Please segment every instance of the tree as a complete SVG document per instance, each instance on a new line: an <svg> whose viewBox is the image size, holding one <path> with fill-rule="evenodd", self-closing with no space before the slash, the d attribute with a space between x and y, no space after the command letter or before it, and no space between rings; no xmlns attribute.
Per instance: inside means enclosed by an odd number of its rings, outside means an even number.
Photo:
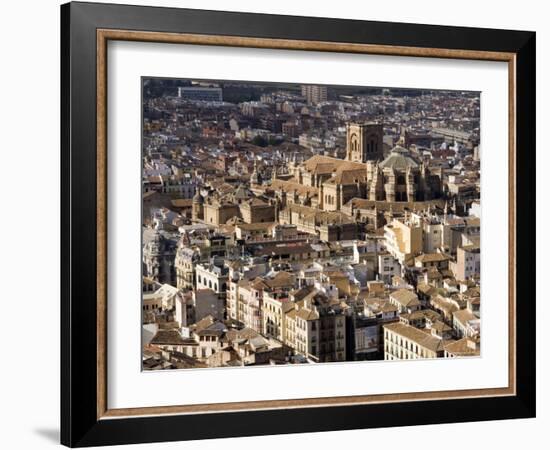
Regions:
<svg viewBox="0 0 550 450"><path fill-rule="evenodd" d="M256 135L253 139L252 142L254 145L262 147L266 147L268 144L268 140L267 142L266 138L260 135Z"/></svg>
<svg viewBox="0 0 550 450"><path fill-rule="evenodd" d="M268 144L273 146L277 146L277 145L281 144L282 140L277 138L273 136L270 136L268 140Z"/></svg>

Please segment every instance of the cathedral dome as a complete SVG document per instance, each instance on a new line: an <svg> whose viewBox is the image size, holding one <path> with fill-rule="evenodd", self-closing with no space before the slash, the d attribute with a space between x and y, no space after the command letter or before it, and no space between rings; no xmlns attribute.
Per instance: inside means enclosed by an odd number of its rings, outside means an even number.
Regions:
<svg viewBox="0 0 550 450"><path fill-rule="evenodd" d="M390 168L396 170L406 170L409 168L418 168L419 164L410 154L408 150L400 146L395 146L391 151L391 152L379 165L380 168Z"/></svg>
<svg viewBox="0 0 550 450"><path fill-rule="evenodd" d="M251 192L245 185L241 184L240 184L234 192L233 197L235 201L240 201L247 200L252 197L252 193Z"/></svg>

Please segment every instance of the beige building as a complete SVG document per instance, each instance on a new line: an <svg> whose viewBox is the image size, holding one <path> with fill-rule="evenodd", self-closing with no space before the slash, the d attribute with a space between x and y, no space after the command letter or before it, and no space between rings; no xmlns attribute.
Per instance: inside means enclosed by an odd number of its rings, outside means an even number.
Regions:
<svg viewBox="0 0 550 450"><path fill-rule="evenodd" d="M464 302L460 300L457 296L446 297L439 294L434 295L430 296L429 305L436 311L440 313L444 321L448 323L452 323L453 317L453 313L461 309Z"/></svg>
<svg viewBox="0 0 550 450"><path fill-rule="evenodd" d="M142 293L142 308L144 316L150 312L158 312L162 311L162 297L153 293Z"/></svg>
<svg viewBox="0 0 550 450"><path fill-rule="evenodd" d="M480 298L472 298L467 301L467 307L453 312L452 315L452 324L456 334L460 337L473 337L480 334Z"/></svg>
<svg viewBox="0 0 550 450"><path fill-rule="evenodd" d="M176 285L178 289L192 289L195 285L195 267L200 258L200 252L197 248L196 250L180 244L177 250L175 259L176 281Z"/></svg>
<svg viewBox="0 0 550 450"><path fill-rule="evenodd" d="M283 342L286 332L286 322L285 317L287 313L295 308L295 304L289 299L288 295L279 295L276 293L266 292L263 298L263 315L262 317L264 334L277 340Z"/></svg>
<svg viewBox="0 0 550 450"><path fill-rule="evenodd" d="M226 343L226 347L222 351L217 353L208 361L210 365L214 366L233 365L255 365L268 364L272 362L285 363L287 359L290 349L280 342L273 339L268 338L249 328L244 328L240 330L229 330L224 337ZM233 354L236 360L231 361Z"/></svg>
<svg viewBox="0 0 550 450"><path fill-rule="evenodd" d="M389 298L390 303L398 308L400 313L406 313L410 314L420 309L421 305L417 295L414 291L407 289L399 289L390 293Z"/></svg>
<svg viewBox="0 0 550 450"><path fill-rule="evenodd" d="M240 213L244 222L248 224L258 223L275 222L275 207L257 198L254 198L240 204Z"/></svg>
<svg viewBox="0 0 550 450"><path fill-rule="evenodd" d="M217 200L213 200L210 202L205 202L203 206L204 214L204 222L210 225L218 226L226 223L230 219L234 217L241 217L240 208L238 204L223 202Z"/></svg>
<svg viewBox="0 0 550 450"><path fill-rule="evenodd" d="M316 362L344 361L346 357L346 324L344 312L344 308L338 300L331 300L325 295L314 290L301 300L295 302L295 308L287 312L285 316L285 344L292 348L297 352Z"/></svg>
<svg viewBox="0 0 550 450"><path fill-rule="evenodd" d="M236 283L236 303L235 307L236 311L234 315L236 320L245 326L259 333L263 333L263 327L261 311L262 311L264 287L266 287L260 277L253 280L241 280Z"/></svg>
<svg viewBox="0 0 550 450"><path fill-rule="evenodd" d="M416 268L417 267L426 269L435 268L439 270L444 270L448 268L449 264L449 257L444 254L440 253L424 253L414 258Z"/></svg>
<svg viewBox="0 0 550 450"><path fill-rule="evenodd" d="M196 359L201 362L206 362L208 358L222 349L224 344L222 339L227 329L223 323L215 320L210 315L189 327L191 333L190 337L184 337L178 329L159 329L149 344L159 347L164 351L170 353L173 357L177 357L180 353L182 358L186 356Z"/></svg>
<svg viewBox="0 0 550 450"><path fill-rule="evenodd" d="M451 358L460 357L465 357L480 356L480 342L479 335L475 337L465 337L456 341L451 342L445 346L445 357Z"/></svg>
<svg viewBox="0 0 550 450"><path fill-rule="evenodd" d="M260 333L265 334L265 330L264 325L267 323L264 314L266 310L264 300L267 296L274 305L275 299L284 297L286 292L290 290L294 284L294 275L287 272L278 272L272 277L258 277L252 280L241 280L236 282L232 282L230 288L230 298L228 304L228 316L243 324L247 327ZM272 333L270 336L276 337Z"/></svg>
<svg viewBox="0 0 550 450"><path fill-rule="evenodd" d="M228 282L228 289L226 295L226 312L227 318L233 320L237 320L237 308L238 284L238 280L234 279L230 276Z"/></svg>
<svg viewBox="0 0 550 450"><path fill-rule="evenodd" d="M423 242L422 235L422 226L411 223L407 220L403 221L395 219L392 222L384 226L384 235L387 249L391 255L403 265L413 265L414 261L414 257L422 251Z"/></svg>
<svg viewBox="0 0 550 450"><path fill-rule="evenodd" d="M383 325L384 333L384 360L400 360L426 358L444 357L445 347L450 342L437 335L437 330L433 329L428 331L416 328L412 326L399 322Z"/></svg>
<svg viewBox="0 0 550 450"><path fill-rule="evenodd" d="M261 192L265 192L275 195L277 199L279 199L281 207L294 204L314 207L314 208L318 206L318 187L301 184L294 180L285 180L276 178L271 180L271 184L262 188Z"/></svg>
<svg viewBox="0 0 550 450"><path fill-rule="evenodd" d="M318 103L325 102L327 101L327 87L320 85L302 85L301 88L302 96L305 98L308 105L314 105Z"/></svg>
<svg viewBox="0 0 550 450"><path fill-rule="evenodd" d="M249 223L239 224L235 226L235 235L237 239L248 240L258 240L267 239L272 237L272 231L275 226L275 222L269 222L263 223Z"/></svg>
<svg viewBox="0 0 550 450"><path fill-rule="evenodd" d="M223 323L215 320L212 316L207 316L202 319L190 327L194 339L198 346L196 350L192 347L191 348L192 352L196 351L196 354L189 355L204 362L212 355L222 349L223 343L222 338L227 330Z"/></svg>
<svg viewBox="0 0 550 450"><path fill-rule="evenodd" d="M145 292L142 294L142 298L144 305L149 305L149 310L156 308L158 309L160 304L160 309L164 310L168 310L172 309L175 305L176 299L180 294L177 288L169 284L163 284L153 292Z"/></svg>
<svg viewBox="0 0 550 450"><path fill-rule="evenodd" d="M457 248L456 263L451 265L454 275L457 280L466 280L480 277L480 272L481 258L479 245L467 245Z"/></svg>
<svg viewBox="0 0 550 450"><path fill-rule="evenodd" d="M424 206L417 202L418 212L413 211L410 216L411 222L417 225L421 225L423 230L423 253L436 253L441 249L452 250L452 225L448 222L453 220L447 217L448 207L445 201L443 208L444 212L443 216L432 213L432 209L435 205L441 207L443 200L436 201L424 202Z"/></svg>
<svg viewBox="0 0 550 450"><path fill-rule="evenodd" d="M331 242L343 240L352 240L358 238L358 228L356 222L351 218L340 212L334 211L333 212L323 211L310 207L298 205L289 205L283 210L279 212L279 222L284 225L296 225L297 231L317 235L322 241Z"/></svg>

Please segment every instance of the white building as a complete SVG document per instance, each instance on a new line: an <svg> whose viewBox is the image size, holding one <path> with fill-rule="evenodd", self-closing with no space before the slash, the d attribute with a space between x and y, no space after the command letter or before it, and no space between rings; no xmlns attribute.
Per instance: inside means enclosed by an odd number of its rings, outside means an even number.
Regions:
<svg viewBox="0 0 550 450"><path fill-rule="evenodd" d="M380 277L385 283L390 284L391 280L394 275L401 275L401 267L398 261L390 254L379 254L378 257L378 273Z"/></svg>
<svg viewBox="0 0 550 450"><path fill-rule="evenodd" d="M225 299L227 288L229 271L227 267L209 263L205 264L197 264L195 269L196 273L196 289L210 289L216 293L221 298Z"/></svg>

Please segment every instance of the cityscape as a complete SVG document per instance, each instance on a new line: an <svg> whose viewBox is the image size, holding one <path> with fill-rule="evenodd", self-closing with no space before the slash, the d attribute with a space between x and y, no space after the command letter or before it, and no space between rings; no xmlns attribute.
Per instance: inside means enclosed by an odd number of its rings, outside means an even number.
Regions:
<svg viewBox="0 0 550 450"><path fill-rule="evenodd" d="M311 364L332 362L480 357L480 92L238 81L152 78L142 77L142 369L149 370Z"/></svg>

